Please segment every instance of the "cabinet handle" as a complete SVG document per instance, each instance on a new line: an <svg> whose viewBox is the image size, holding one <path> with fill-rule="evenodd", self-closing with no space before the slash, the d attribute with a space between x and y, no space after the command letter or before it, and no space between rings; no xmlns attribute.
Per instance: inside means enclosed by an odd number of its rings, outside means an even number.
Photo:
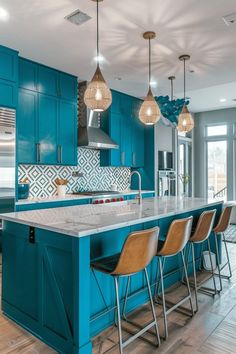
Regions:
<svg viewBox="0 0 236 354"><path fill-rule="evenodd" d="M125 163L125 152L122 152L121 155L121 164L124 165Z"/></svg>
<svg viewBox="0 0 236 354"><path fill-rule="evenodd" d="M134 167L136 164L136 153L133 152L132 155L132 163Z"/></svg>
<svg viewBox="0 0 236 354"><path fill-rule="evenodd" d="M40 143L37 143L36 146L36 157L37 163L40 163L41 161L41 154L40 147Z"/></svg>
<svg viewBox="0 0 236 354"><path fill-rule="evenodd" d="M62 163L62 149L61 145L57 145L57 161L58 163Z"/></svg>

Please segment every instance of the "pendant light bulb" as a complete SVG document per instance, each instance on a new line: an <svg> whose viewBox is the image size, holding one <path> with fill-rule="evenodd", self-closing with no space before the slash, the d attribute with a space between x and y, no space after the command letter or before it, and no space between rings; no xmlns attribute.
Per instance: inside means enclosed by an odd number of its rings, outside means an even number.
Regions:
<svg viewBox="0 0 236 354"><path fill-rule="evenodd" d="M149 40L149 89L147 95L144 100L140 108L139 115L139 117L140 121L146 125L153 125L159 121L161 114L160 109L155 99L154 99L152 91L150 86L151 78L151 45L150 41L156 37L156 33L150 31L144 33L143 36L144 39Z"/></svg>
<svg viewBox="0 0 236 354"><path fill-rule="evenodd" d="M184 105L180 114L178 120L177 130L180 132L184 132L186 133L191 131L194 127L194 120L185 102ZM184 62L184 100L186 100L186 66L185 68L186 60L190 60L190 56L188 55L183 55L179 57L179 60Z"/></svg>
<svg viewBox="0 0 236 354"><path fill-rule="evenodd" d="M98 112L102 112L108 109L112 102L112 95L110 90L106 83L100 69L99 62L98 60L97 68L93 77L91 81L86 89L84 96L84 101L87 107L93 111ZM99 51L99 24L98 3L104 0L91 0L96 1L97 5L97 58L101 58Z"/></svg>

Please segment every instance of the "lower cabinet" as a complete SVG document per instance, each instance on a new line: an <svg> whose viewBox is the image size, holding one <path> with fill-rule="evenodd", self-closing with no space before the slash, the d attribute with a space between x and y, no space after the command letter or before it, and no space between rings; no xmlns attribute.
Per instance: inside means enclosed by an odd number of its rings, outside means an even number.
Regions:
<svg viewBox="0 0 236 354"><path fill-rule="evenodd" d="M69 200L54 202L44 202L40 203L40 202L29 204L31 203L23 204L22 205L20 204L16 205L16 211L22 211L33 210L46 209L55 208L72 206L79 205L90 204L90 199L82 199L80 200Z"/></svg>

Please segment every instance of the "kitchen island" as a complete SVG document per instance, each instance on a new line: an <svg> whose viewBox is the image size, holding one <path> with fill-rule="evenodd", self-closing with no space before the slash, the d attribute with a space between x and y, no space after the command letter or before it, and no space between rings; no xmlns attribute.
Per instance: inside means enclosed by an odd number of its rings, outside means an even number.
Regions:
<svg viewBox="0 0 236 354"><path fill-rule="evenodd" d="M203 210L217 209L216 222L222 209L223 202L196 198L163 197L144 199L141 205L134 201L114 203L107 205L86 205L4 214L0 216L3 220L3 265L2 288L2 312L61 353L68 353L87 354L92 353L91 337L115 322L113 310L102 316L103 311L114 306L114 294L113 283L111 278L97 272L96 279L90 269L90 261L98 258L114 254L120 251L124 242L130 231L141 230L156 226L160 226L160 237L164 238L171 222L175 219L193 215L195 224ZM129 311L146 302L147 298L142 274L133 277L131 284L131 294L137 294L128 300L127 310ZM165 271L170 272L170 276L165 278L165 285L168 286L178 281L180 274L173 271L178 268L179 259L177 255L167 264ZM154 284L156 271L156 262L155 258L148 268L151 281ZM120 297L124 298L125 282L122 278ZM97 282L101 287L104 296L101 296ZM211 248L214 252L214 243Z"/></svg>

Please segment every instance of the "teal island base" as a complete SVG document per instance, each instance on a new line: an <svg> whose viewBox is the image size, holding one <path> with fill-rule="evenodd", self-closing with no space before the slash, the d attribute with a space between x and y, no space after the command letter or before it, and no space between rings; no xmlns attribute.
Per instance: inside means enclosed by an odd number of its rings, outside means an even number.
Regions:
<svg viewBox="0 0 236 354"><path fill-rule="evenodd" d="M88 354L92 352L91 338L95 335L114 323L114 314L113 310L102 316L107 307L113 309L115 302L114 285L111 278L100 273L93 274L90 270L90 261L97 258L114 254L120 251L127 236L131 231L140 230L159 226L161 231L160 237L164 239L170 224L175 219L193 215L195 224L203 210L217 208L217 220L222 208L222 203L195 210L159 218L155 220L144 222L81 237L76 237L28 225L15 221L5 220L3 234L3 265L2 288L2 309L4 314L9 317L60 353ZM133 277L127 307L128 312L145 303L148 297L143 274L139 274ZM181 259L177 256L168 260L165 266L165 287L168 287L180 280L182 272L177 271ZM148 268L151 284L155 282L157 264L155 258ZM121 291L120 296L123 300L125 290L126 280L121 280L120 287ZM200 250L196 247L196 255L199 259ZM212 251L214 252L214 242L211 236ZM99 290L98 283L102 290L103 298Z"/></svg>

